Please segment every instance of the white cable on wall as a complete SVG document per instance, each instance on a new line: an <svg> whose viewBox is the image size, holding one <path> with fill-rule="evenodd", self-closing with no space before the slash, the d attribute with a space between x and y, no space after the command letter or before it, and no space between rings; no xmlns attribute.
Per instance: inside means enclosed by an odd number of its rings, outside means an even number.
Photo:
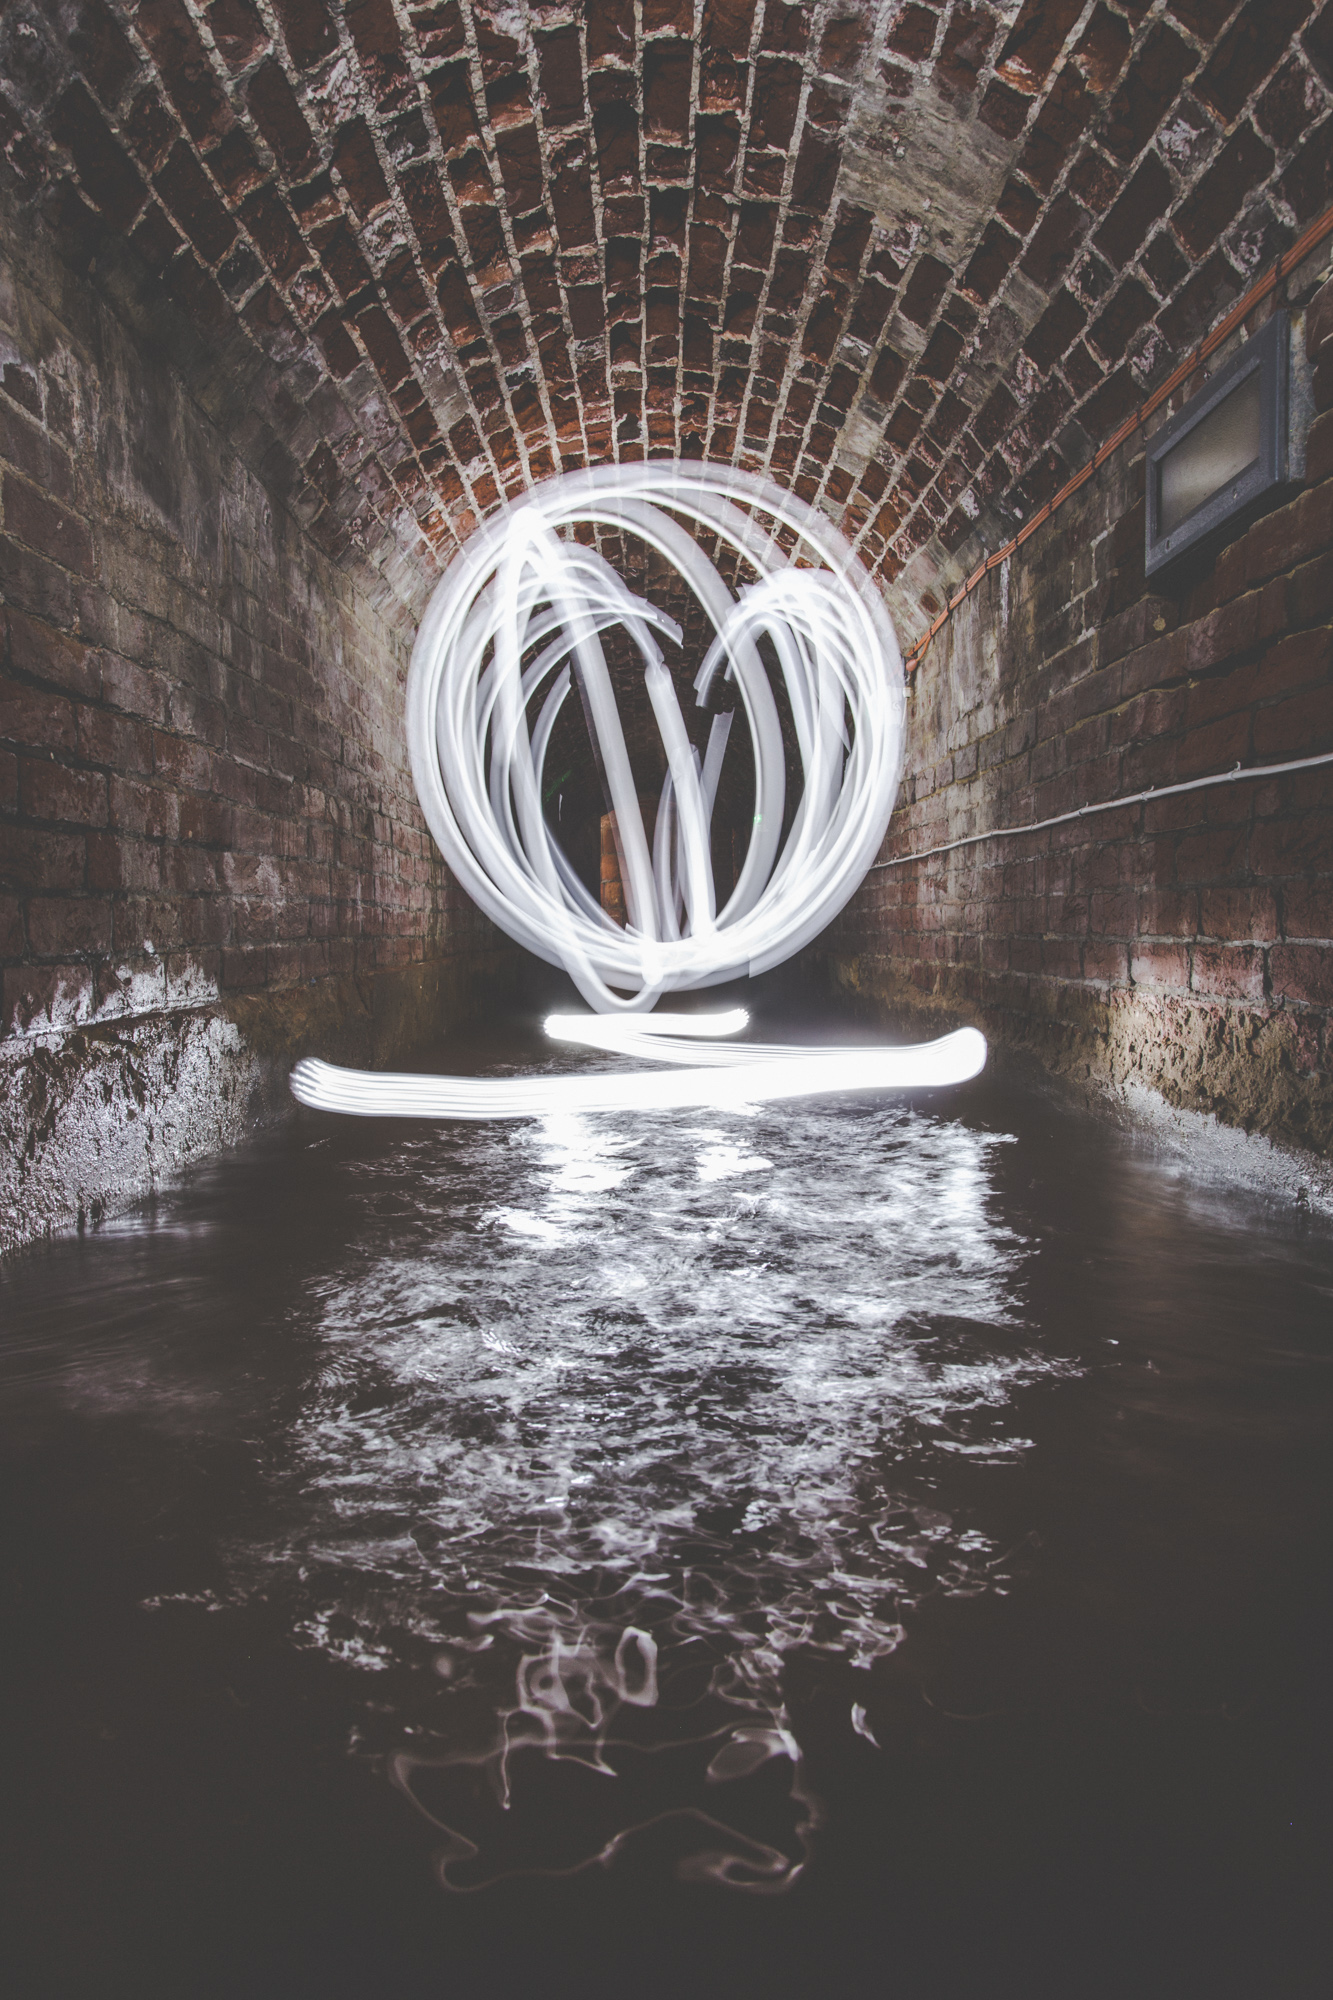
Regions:
<svg viewBox="0 0 1333 2000"><path fill-rule="evenodd" d="M1167 786L1147 789L1110 800L1092 803L1040 821L1013 826L989 829L929 848L875 862L871 871L905 865L986 841L1040 831L1099 813L1219 785L1281 775L1333 763L1333 752L1266 766L1234 767L1228 771Z"/></svg>

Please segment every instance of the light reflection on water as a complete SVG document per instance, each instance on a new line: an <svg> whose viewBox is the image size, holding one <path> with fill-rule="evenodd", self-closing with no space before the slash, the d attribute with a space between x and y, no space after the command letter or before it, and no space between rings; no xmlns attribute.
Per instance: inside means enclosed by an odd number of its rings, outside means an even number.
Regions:
<svg viewBox="0 0 1333 2000"><path fill-rule="evenodd" d="M399 1150L343 1166L357 1181L364 1229L293 1311L316 1328L315 1365L268 1461L271 1504L261 1533L229 1550L233 1596L261 1593L287 1606L298 1642L367 1672L366 1716L352 1734L439 1830L441 1880L467 1890L515 1873L576 1871L637 1841L680 1875L772 1894L797 1879L820 1819L782 1694L783 1661L798 1648L835 1654L859 1668L892 1651L921 1596L1004 1590L1004 1557L985 1535L920 1500L951 1455L998 1463L1025 1451L1008 1406L1018 1387L1071 1369L1026 1336L1019 1292L1025 1244L993 1211L989 1169L1000 1138L891 1105L823 1104L752 1115L570 1118L410 1142L411 1178ZM412 1697L377 1704L373 1675L414 1675Z"/></svg>

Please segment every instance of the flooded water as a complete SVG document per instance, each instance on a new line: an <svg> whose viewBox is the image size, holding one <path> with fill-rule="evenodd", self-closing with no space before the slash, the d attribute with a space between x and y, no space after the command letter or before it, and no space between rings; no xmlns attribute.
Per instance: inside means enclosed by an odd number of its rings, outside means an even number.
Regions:
<svg viewBox="0 0 1333 2000"><path fill-rule="evenodd" d="M305 1119L96 1235L30 1253L0 1271L6 1693L3 1711L11 1963L23 1994L440 1996L647 1993L1313 1992L1328 1894L1333 1233L1298 1210L1206 1179L1091 1120L987 1079L954 1095L444 1128ZM472 1054L490 1066L613 1067L516 1041Z"/></svg>

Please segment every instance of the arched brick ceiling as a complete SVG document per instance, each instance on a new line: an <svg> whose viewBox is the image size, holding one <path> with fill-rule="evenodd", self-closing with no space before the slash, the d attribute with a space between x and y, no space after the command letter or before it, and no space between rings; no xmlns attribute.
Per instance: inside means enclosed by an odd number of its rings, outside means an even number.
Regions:
<svg viewBox="0 0 1333 2000"><path fill-rule="evenodd" d="M589 6L486 0L10 0L1 27L3 155L12 192L41 208L84 257L109 264L134 307L193 325L195 379L317 538L340 560L372 565L408 610L480 515L558 467L650 454L732 461L770 473L829 510L882 578L908 638L943 589L1061 481L1209 321L1330 197L1333 0L1022 0L1022 5L918 0L597 0Z"/></svg>

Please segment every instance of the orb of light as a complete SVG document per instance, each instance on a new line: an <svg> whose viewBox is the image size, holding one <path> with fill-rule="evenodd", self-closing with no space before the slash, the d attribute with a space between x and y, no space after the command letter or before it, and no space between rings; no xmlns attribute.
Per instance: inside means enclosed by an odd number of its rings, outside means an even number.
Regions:
<svg viewBox="0 0 1333 2000"><path fill-rule="evenodd" d="M648 1011L664 995L759 973L796 954L830 922L858 887L886 832L902 768L905 703L901 651L880 595L830 522L771 482L730 468L648 460L566 474L540 484L479 529L444 574L418 631L407 688L407 733L412 772L425 820L454 875L476 904L511 938L568 972L588 1005L600 1014ZM627 923L618 925L577 874L543 811L546 753L556 721L573 688L581 702L620 848ZM672 568L702 609L713 637L692 681L699 708L714 712L725 692L734 709L712 713L703 747L692 744L662 644L682 638L676 621L632 590L580 533L635 538ZM645 827L602 636L620 626L636 651L667 767L652 829ZM736 712L748 727L753 775L753 823L739 879L719 908L710 859L712 817ZM800 794L788 810L780 686L802 774ZM752 580L733 590L699 538Z"/></svg>

